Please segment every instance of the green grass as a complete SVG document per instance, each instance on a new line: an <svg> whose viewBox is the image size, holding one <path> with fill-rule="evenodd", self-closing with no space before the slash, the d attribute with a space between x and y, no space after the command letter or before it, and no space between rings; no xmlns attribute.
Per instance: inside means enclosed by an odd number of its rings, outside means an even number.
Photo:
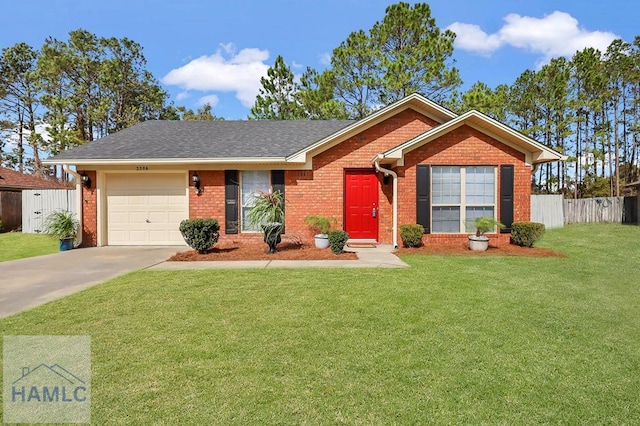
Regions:
<svg viewBox="0 0 640 426"><path fill-rule="evenodd" d="M0 321L2 335L35 334L87 334L92 336L92 422L99 424L302 424L533 424L640 424L640 278L638 274L640 227L606 225L574 226L548 231L540 245L565 253L566 258L543 258L411 255L404 257L411 269L269 269L136 272L44 306Z"/></svg>
<svg viewBox="0 0 640 426"><path fill-rule="evenodd" d="M0 233L0 262L20 259L54 253L59 251L59 241L49 235L35 234L25 234L18 232Z"/></svg>

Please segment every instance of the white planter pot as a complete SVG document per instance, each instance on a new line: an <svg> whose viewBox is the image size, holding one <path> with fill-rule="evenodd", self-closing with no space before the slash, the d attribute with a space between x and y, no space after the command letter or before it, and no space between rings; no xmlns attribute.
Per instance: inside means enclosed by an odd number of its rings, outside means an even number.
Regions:
<svg viewBox="0 0 640 426"><path fill-rule="evenodd" d="M484 251L488 250L489 238L485 236L480 236L472 235L470 236L469 237L469 246L470 250L477 251Z"/></svg>
<svg viewBox="0 0 640 426"><path fill-rule="evenodd" d="M327 234L318 234L314 236L315 241L315 245L316 247L321 249L325 249L329 247L329 243L328 236Z"/></svg>

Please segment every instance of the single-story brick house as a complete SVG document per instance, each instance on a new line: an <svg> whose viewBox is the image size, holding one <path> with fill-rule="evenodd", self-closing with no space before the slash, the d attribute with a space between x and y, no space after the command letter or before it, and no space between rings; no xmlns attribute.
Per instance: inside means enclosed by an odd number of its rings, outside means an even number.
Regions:
<svg viewBox="0 0 640 426"><path fill-rule="evenodd" d="M45 163L73 166L92 180L92 187L83 189L83 245L163 245L184 244L178 229L179 222L186 218L217 218L221 225L221 238L254 239L259 234L244 221L251 194L257 190L282 190L285 195L285 234L308 241L313 237L304 224L305 215L319 214L335 218L336 227L348 232L351 239L397 245L400 224L419 223L425 227L425 244L462 241L473 231L468 224L469 220L482 215L493 216L509 226L512 222L530 219L531 171L536 164L564 160L561 154L476 111L458 115L414 93L358 121L148 121L53 157ZM509 234L491 236L495 243L508 241ZM200 180L200 191L194 187L194 175Z"/></svg>

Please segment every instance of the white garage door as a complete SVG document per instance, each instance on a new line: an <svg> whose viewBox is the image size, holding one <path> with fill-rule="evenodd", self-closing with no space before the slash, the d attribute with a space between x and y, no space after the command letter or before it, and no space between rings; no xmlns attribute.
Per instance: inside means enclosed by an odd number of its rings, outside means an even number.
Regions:
<svg viewBox="0 0 640 426"><path fill-rule="evenodd" d="M108 174L106 179L107 191L107 236L109 245L185 245L184 241L178 229L180 222L188 217L187 182L184 174Z"/></svg>

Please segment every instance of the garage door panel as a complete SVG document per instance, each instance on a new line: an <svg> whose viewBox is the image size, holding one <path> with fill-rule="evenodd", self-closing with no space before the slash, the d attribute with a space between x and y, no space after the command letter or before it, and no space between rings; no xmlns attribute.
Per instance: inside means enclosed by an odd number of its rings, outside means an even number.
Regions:
<svg viewBox="0 0 640 426"><path fill-rule="evenodd" d="M143 211L129 211L128 218L128 223L133 224L141 224L146 222L148 217L148 216L147 212Z"/></svg>
<svg viewBox="0 0 640 426"><path fill-rule="evenodd" d="M179 227L180 222L186 218L183 216L182 212L176 211L170 211L169 213L168 211L169 218L169 222L172 223L177 224Z"/></svg>
<svg viewBox="0 0 640 426"><path fill-rule="evenodd" d="M186 190L188 185L185 174L163 174L145 175L107 174L107 185L108 233L108 245L185 245L184 241L178 229L180 222L188 217L188 200Z"/></svg>
<svg viewBox="0 0 640 426"><path fill-rule="evenodd" d="M114 224L112 225L127 223L128 221L126 212L119 212L111 211L113 212L109 212L109 218L108 216L109 223Z"/></svg>
<svg viewBox="0 0 640 426"><path fill-rule="evenodd" d="M154 231L149 231L149 236L150 242L159 244L163 241L169 239L169 232L166 230L158 230Z"/></svg>
<svg viewBox="0 0 640 426"><path fill-rule="evenodd" d="M148 196L137 195L135 196L125 196L128 200L128 205L133 206L144 206L148 205Z"/></svg>
<svg viewBox="0 0 640 426"><path fill-rule="evenodd" d="M122 206L127 204L127 198L122 196L110 196L109 201L112 206Z"/></svg>
<svg viewBox="0 0 640 426"><path fill-rule="evenodd" d="M142 230L134 230L128 232L128 238L131 243L135 245L148 243L147 232Z"/></svg>
<svg viewBox="0 0 640 426"><path fill-rule="evenodd" d="M164 211L149 211L148 214L148 218L150 222L151 223L155 224L160 223L164 224L168 224L172 223L168 220L169 215L168 212Z"/></svg>

